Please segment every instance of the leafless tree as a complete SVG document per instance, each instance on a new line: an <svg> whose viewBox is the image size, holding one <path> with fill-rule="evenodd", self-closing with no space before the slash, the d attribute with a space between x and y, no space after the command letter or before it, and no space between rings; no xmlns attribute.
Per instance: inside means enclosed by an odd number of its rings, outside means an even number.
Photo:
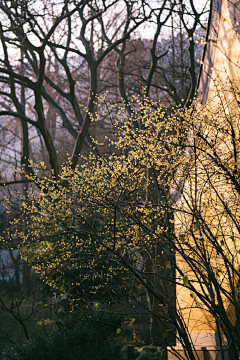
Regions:
<svg viewBox="0 0 240 360"><path fill-rule="evenodd" d="M1 45L2 49L1 74L1 118L2 134L5 134L5 154L12 159L13 149L16 153L14 166L21 170L22 166L27 174L34 174L34 168L28 160L35 160L40 152L48 157L49 163L48 169L52 171L52 175L57 178L60 170L59 165L62 161L60 154L66 157L63 147L63 142L67 146L71 155L72 167L75 168L84 147L93 146L90 130L91 120L90 114L94 112L97 93L118 87L119 97L123 99L127 110L130 97L135 90L128 91L129 78L134 74L141 77L141 85L138 91L149 93L155 75L154 86L163 89L162 85L155 82L161 82L164 76L160 78L155 76L160 59L167 55L168 48L159 49L159 41L169 22L172 14L179 14L179 6L175 1L164 0L156 4L152 2L113 1L107 2L102 0L97 2L89 1L80 2L68 1L61 4L40 2L37 11L32 1L10 1L0 1L1 19ZM136 41L129 38L142 29L144 24L150 24L154 30L153 39L148 41L146 55L150 54L147 69L132 56ZM191 32L195 30L205 12L205 7L198 14L191 1L192 12L182 7L180 17L188 33L186 16L193 16L194 22ZM110 78L115 67L117 71L115 85ZM192 90L196 81L191 71L193 84ZM3 159L6 163L9 172L9 160ZM24 179L20 177L15 181L20 181ZM131 62L131 68L126 64ZM193 63L193 51L191 57Z"/></svg>

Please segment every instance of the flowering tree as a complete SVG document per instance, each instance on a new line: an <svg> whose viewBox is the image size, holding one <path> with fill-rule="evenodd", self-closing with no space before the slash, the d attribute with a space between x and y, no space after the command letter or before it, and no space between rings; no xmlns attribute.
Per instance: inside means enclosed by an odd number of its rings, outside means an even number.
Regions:
<svg viewBox="0 0 240 360"><path fill-rule="evenodd" d="M115 154L100 156L91 155L84 159L84 165L72 169L71 162L65 165L58 180L38 181L41 192L32 191L23 202L21 211L31 216L27 223L28 231L17 235L22 238L21 253L41 275L45 282L53 287L56 297L64 291L69 292L77 305L83 299L89 303L96 301L103 288L108 294L108 299L121 305L118 300L128 293L124 300L141 302L133 289L145 288L152 299L150 308L142 303L141 313L151 313L155 344L172 345L175 329L177 340L182 346L189 359L195 359L194 340L188 333L200 331L202 326L218 335L222 357L227 350L231 359L237 359L237 345L239 341L239 189L239 92L231 86L222 88L217 84L215 103L203 105L197 102L189 109L175 108L170 111L162 106L146 99L133 107L130 120L126 119L125 109L120 109L115 122L117 137ZM189 322L189 307L193 314L201 313L200 320ZM102 101L102 112L111 111L113 106ZM177 307L175 303L175 290L178 298ZM182 357L172 346L171 351Z"/></svg>

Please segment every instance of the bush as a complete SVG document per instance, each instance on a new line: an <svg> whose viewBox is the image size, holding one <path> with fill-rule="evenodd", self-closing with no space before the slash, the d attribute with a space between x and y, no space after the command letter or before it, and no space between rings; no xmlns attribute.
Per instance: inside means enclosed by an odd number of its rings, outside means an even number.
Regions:
<svg viewBox="0 0 240 360"><path fill-rule="evenodd" d="M116 319L110 319L105 316L101 316L99 321L93 319L81 318L80 316L76 316L59 323L58 322L59 330L54 332L50 335L40 336L35 339L13 346L5 350L2 354L2 360L79 360L110 360L114 359L119 360L121 359L121 347L116 330L118 324Z"/></svg>

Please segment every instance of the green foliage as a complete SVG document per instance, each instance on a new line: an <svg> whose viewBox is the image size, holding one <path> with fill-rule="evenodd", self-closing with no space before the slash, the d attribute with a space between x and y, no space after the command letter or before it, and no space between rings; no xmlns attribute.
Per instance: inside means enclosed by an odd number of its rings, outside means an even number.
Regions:
<svg viewBox="0 0 240 360"><path fill-rule="evenodd" d="M114 359L121 360L121 343L116 333L116 328L119 324L120 320L109 316L98 314L98 318L91 317L90 313L88 313L89 318L74 314L75 315L58 323L58 330L49 335L44 335L9 348L2 353L2 360L76 360L80 359L89 360L110 360Z"/></svg>
<svg viewBox="0 0 240 360"><path fill-rule="evenodd" d="M170 333L171 329L165 329L167 330L163 333L163 337L166 337L169 331Z"/></svg>
<svg viewBox="0 0 240 360"><path fill-rule="evenodd" d="M184 286L186 286L188 283L188 277L186 276L184 276L183 279Z"/></svg>

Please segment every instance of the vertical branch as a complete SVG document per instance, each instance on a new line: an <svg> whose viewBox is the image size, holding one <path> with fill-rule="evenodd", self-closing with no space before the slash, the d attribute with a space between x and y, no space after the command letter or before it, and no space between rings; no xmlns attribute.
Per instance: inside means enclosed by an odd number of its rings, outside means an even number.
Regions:
<svg viewBox="0 0 240 360"><path fill-rule="evenodd" d="M95 105L95 98L97 90L97 66L96 62L92 61L90 65L90 89L89 100L85 117L80 133L79 133L76 141L71 159L71 165L72 169L75 169L81 152L83 147L84 141L88 133L90 127L91 121L91 116L93 113Z"/></svg>
<svg viewBox="0 0 240 360"><path fill-rule="evenodd" d="M182 23L180 19L180 54L181 70L182 74L181 79L181 90L183 91L184 86L184 82L183 73L184 65L183 50L184 52L183 47L183 38Z"/></svg>
<svg viewBox="0 0 240 360"><path fill-rule="evenodd" d="M28 167L29 169L29 143L28 124L24 120L20 119L22 128L22 152L21 163L27 173L29 172ZM26 106L25 95L25 88L23 84L21 86L21 109L24 116L26 116L25 110ZM21 51L21 55L20 62L21 60L20 67L20 75L24 76L24 54L22 48ZM26 189L27 185L28 184L23 184L23 190ZM22 175L23 179L25 178L23 173ZM26 196L26 191L24 191L24 192Z"/></svg>
<svg viewBox="0 0 240 360"><path fill-rule="evenodd" d="M48 153L50 166L53 172L53 176L57 179L59 174L59 167L57 155L49 130L46 123L42 101L42 90L44 78L45 69L45 65L46 61L44 55L44 48L39 51L40 64L39 65L38 78L34 92L35 98L35 105L34 107L36 111L38 116L39 128L43 137Z"/></svg>
<svg viewBox="0 0 240 360"><path fill-rule="evenodd" d="M119 53L119 57L117 62L118 76L118 86L121 97L123 99L125 107L128 113L129 117L131 117L132 113L132 109L129 103L125 87L124 77L125 75L124 71L125 61L125 55L126 43L127 39L122 43L121 50L117 52ZM127 33L130 23L130 19L132 7L127 4L127 18L123 33L123 37Z"/></svg>
<svg viewBox="0 0 240 360"><path fill-rule="evenodd" d="M197 83L195 69L195 45L193 36L197 26L200 22L200 17L202 14L197 12L192 1L190 1L192 12L193 10L194 21L193 25L190 29L184 19L185 5L182 0L180 0L180 4L181 8L179 12L180 20L181 20L184 27L187 32L189 40L189 72L191 80L191 84L190 91L186 100L185 105L188 108L194 98L196 90L196 85Z"/></svg>
<svg viewBox="0 0 240 360"><path fill-rule="evenodd" d="M174 26L173 15L172 13L171 19L171 23L172 39L172 73L173 85L175 88L175 80L176 82L175 75L175 69L176 71L175 66L175 41Z"/></svg>

